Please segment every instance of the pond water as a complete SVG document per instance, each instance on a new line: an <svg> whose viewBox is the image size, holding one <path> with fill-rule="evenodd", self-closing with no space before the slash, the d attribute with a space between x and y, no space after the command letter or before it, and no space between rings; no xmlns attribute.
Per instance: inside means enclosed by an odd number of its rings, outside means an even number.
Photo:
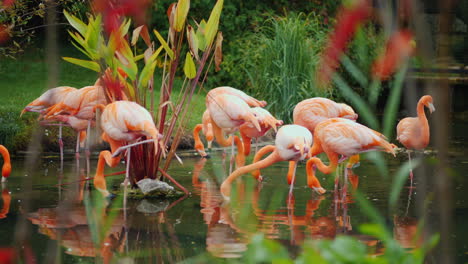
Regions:
<svg viewBox="0 0 468 264"><path fill-rule="evenodd" d="M11 246L22 238L24 250L33 254L39 263L50 263L54 261L70 263L94 262L95 255L107 258L114 256L132 259L139 263L158 262L181 262L205 254L221 258L237 258L246 250L253 233L262 232L267 237L279 241L288 248L292 257L298 254L299 246L305 239L332 239L339 234L354 236L373 248L375 255L385 250L378 240L358 234L358 226L370 220L350 194L343 200L340 191L335 192L333 176L318 175L323 187L329 191L320 197L306 187L305 164L299 164L293 200L288 200L288 186L286 180L287 162L282 162L263 170L264 181L259 185L247 174L234 184L233 196L230 203L224 203L219 191L219 185L226 176L229 169L228 159L223 159L223 151L211 152L212 159L201 159L190 152L182 153L184 164L173 163L169 173L192 192L188 197L169 201L146 200L140 201L128 200L126 210L122 210L122 201L118 199L113 200L108 211L103 211L96 208L99 203L89 195L90 185L78 183L56 187L57 183L71 182L87 175L83 159L78 167L72 154L66 156L62 174L57 156L41 157L32 174L24 169L25 159L13 158L13 172L9 180L3 187L3 200L11 198L10 212L0 211L0 247ZM396 158L383 154L388 163L389 178L383 177L375 165L363 155L360 166L346 172L352 183L383 215L398 241L406 248L414 247L413 235L416 231L417 219L417 193L422 191L427 194L427 211L430 216L433 211L431 180L427 181L426 187L421 186L421 175L425 174L427 180L435 173L429 162L415 171L415 189L402 188L396 213L388 213L388 198L393 174L406 159L406 154L400 153ZM453 125L450 152L450 165L454 170L454 188L455 224L452 231L457 262L466 262L468 258L468 226L463 222L468 216L468 181L465 175L468 170L468 122L455 119ZM107 229L102 234L103 247L96 251L93 241L94 228ZM124 176L108 177L108 184L117 188ZM430 147L428 152L419 156L427 161L436 156ZM116 169L106 168L106 173L125 169L123 164ZM90 172L92 177L97 161L92 159ZM86 216L94 213L96 218ZM341 167L339 174L345 173Z"/></svg>

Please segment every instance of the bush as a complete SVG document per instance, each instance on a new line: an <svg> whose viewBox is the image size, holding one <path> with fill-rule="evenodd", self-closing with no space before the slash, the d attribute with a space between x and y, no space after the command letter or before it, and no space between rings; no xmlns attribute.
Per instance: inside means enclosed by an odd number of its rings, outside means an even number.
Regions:
<svg viewBox="0 0 468 264"><path fill-rule="evenodd" d="M290 115L295 105L300 100L316 96L326 96L325 92L316 89L314 82L315 69L321 49L326 38L326 32L318 16L312 14L308 16L302 14L294 14L281 18L277 17L269 19L256 35L249 38L239 45L240 59L236 62L230 58L226 62L227 71L233 70L237 78L243 79L243 84L252 95L267 101L269 110L287 123L292 120Z"/></svg>

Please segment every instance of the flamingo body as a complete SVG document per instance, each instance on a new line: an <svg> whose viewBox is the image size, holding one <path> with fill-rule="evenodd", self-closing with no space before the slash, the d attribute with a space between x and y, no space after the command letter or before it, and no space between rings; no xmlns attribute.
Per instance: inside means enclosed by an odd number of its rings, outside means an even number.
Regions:
<svg viewBox="0 0 468 264"><path fill-rule="evenodd" d="M356 120L358 116L351 107L345 104L341 103L337 103L327 98L316 97L314 98L306 99L297 104L293 112L293 116L294 124L300 125L305 127L309 129L312 133L317 125L321 122L327 119L332 118L340 117L345 118L352 120Z"/></svg>
<svg viewBox="0 0 468 264"><path fill-rule="evenodd" d="M66 86L64 86L53 88L48 90L39 97L27 105L23 110L21 114L23 114L26 112L36 112L41 113L48 108L58 103L69 93L78 89Z"/></svg>
<svg viewBox="0 0 468 264"><path fill-rule="evenodd" d="M308 178L308 185L313 188L321 185L317 179L313 168L315 164L322 173L329 174L335 171L338 164L340 155L346 158L364 152L376 150L386 151L395 155L394 150L395 146L389 143L382 134L365 126L343 118L332 118L322 122L315 127L314 143L310 152L310 156L314 156L321 152L325 152L330 162L328 166L324 164L319 158L313 157L308 161L306 167Z"/></svg>
<svg viewBox="0 0 468 264"><path fill-rule="evenodd" d="M2 183L3 181L4 183L11 173L11 168L10 155L8 149L2 145L0 145L0 154L2 155L4 163L2 167Z"/></svg>
<svg viewBox="0 0 468 264"><path fill-rule="evenodd" d="M416 149L418 150L427 147L430 137L430 133L428 121L424 112L424 106L428 107L431 113L436 110L434 109L432 97L428 95L424 95L419 101L417 107L417 117L408 117L403 119L398 123L397 128L397 140L401 143L408 149Z"/></svg>

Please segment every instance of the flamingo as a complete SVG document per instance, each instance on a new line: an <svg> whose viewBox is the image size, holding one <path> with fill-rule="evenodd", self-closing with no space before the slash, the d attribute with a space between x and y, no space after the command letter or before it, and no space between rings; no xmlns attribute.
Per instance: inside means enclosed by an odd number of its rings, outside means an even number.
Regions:
<svg viewBox="0 0 468 264"><path fill-rule="evenodd" d="M64 98L65 98L67 94L78 89L72 87L66 86L61 86L54 88L50 89L45 92L39 97L27 105L22 111L21 116L26 112L36 112L40 113L39 119L42 119L44 114L48 108L60 102ZM59 136L58 140L60 149L61 159L63 159L63 151L62 130L62 126L63 125L59 124ZM46 125L51 125L51 123L47 121Z"/></svg>
<svg viewBox="0 0 468 264"><path fill-rule="evenodd" d="M259 150L255 157L260 157L268 152L272 152L269 156L262 160L253 163L249 165L238 168L223 182L220 189L223 196L227 201L229 199L231 188L231 183L238 177L248 172L267 167L277 162L293 160L304 160L313 142L312 135L308 129L298 125L284 125L278 131L275 141L275 146L271 145L268 145ZM261 180L262 178L257 175L257 179Z"/></svg>
<svg viewBox="0 0 468 264"><path fill-rule="evenodd" d="M314 143L310 151L311 158L307 161L306 168L307 173L308 185L315 190L320 190L321 186L318 180L315 176L315 172L313 168L315 164L322 173L329 174L336 170L339 160L340 154L343 160L359 153L377 150L387 151L395 156L394 149L396 146L388 142L382 134L365 126L343 118L332 118L322 122L316 126L314 136ZM323 163L320 159L314 156L320 152L325 152L330 162L328 166ZM319 195L325 193L318 191ZM321 190L326 191L322 188Z"/></svg>
<svg viewBox="0 0 468 264"><path fill-rule="evenodd" d="M106 182L104 176L104 166L106 162L109 167L115 167L121 159L119 154L122 150L137 144L127 144L136 141L144 136L151 139L146 141L142 141L137 143L138 144L153 141L156 154L158 147L158 142L160 135L149 112L145 108L134 102L128 101L116 101L106 106L100 105L96 106L102 110L101 125L103 130L102 139L110 144L111 151L105 150L100 152L94 182L96 189L102 193L107 198L110 194L106 187ZM128 150L127 155L127 161L126 180L128 180L128 174L130 158L130 153Z"/></svg>
<svg viewBox="0 0 468 264"><path fill-rule="evenodd" d="M2 182L6 182L7 179L11 173L11 168L10 157L8 149L2 145L0 145L0 154L2 155L4 162L3 166L2 167Z"/></svg>
<svg viewBox="0 0 468 264"><path fill-rule="evenodd" d="M91 126L91 121L95 118L94 110L96 105L103 104L103 105L107 104L107 100L102 86L96 86L87 86L80 89L75 90L68 93L63 100L47 109L45 115L45 119L50 119L54 120L55 116L60 115L66 115L73 116L78 119L87 120L87 136L89 137L90 130ZM87 150L86 152L89 157L89 143L87 143ZM76 153L79 153L79 146L77 142ZM80 139L80 132L77 136L77 141L81 140Z"/></svg>
<svg viewBox="0 0 468 264"><path fill-rule="evenodd" d="M283 125L283 120L278 120L272 116L270 112L265 109L261 107L253 107L252 110L257 118L261 129L259 132L251 122L247 122L240 126L239 130L241 135L244 146L244 155L247 156L250 154L251 144L251 140L253 137L257 141L258 138L263 136L267 133L270 128L273 128L276 133L277 131L277 127Z"/></svg>
<svg viewBox="0 0 468 264"><path fill-rule="evenodd" d="M214 138L212 121L208 110L205 110L202 117L202 124L197 124L194 129L193 131L193 135L195 142L195 148L199 154L203 157L207 157L208 155L205 151L204 146L199 136L199 132L202 131L202 132L205 136L207 141L208 141L208 148L210 149Z"/></svg>
<svg viewBox="0 0 468 264"><path fill-rule="evenodd" d="M431 114L435 109L431 95L425 95L418 100L417 109L417 117L408 117L403 119L398 123L397 128L397 140L407 148L408 158L411 163L410 149L419 150L425 148L429 144L430 136L430 131L428 121L424 111L424 107L428 107ZM413 182L413 173L410 165L410 173L411 187Z"/></svg>
<svg viewBox="0 0 468 264"><path fill-rule="evenodd" d="M212 120L213 130L216 140L220 145L225 146L231 145L231 160L234 156L234 140L224 139L223 130L228 132L229 134L233 134L239 127L241 125L246 122L251 122L258 131L262 131L258 120L250 106L263 106L267 104L247 95L242 91L229 87L218 87L208 92L206 99L206 105Z"/></svg>
<svg viewBox="0 0 468 264"><path fill-rule="evenodd" d="M330 99L319 97L312 98L306 99L296 105L293 111L293 123L299 125L306 127L313 134L316 126L321 122L330 118L334 118L339 117L349 119L354 121L357 120L358 116L355 112L349 105L342 103L337 103ZM292 176L298 164L294 161L290 161L287 179L288 179L288 184L292 184ZM349 167L353 166L359 162L359 156L350 159Z"/></svg>

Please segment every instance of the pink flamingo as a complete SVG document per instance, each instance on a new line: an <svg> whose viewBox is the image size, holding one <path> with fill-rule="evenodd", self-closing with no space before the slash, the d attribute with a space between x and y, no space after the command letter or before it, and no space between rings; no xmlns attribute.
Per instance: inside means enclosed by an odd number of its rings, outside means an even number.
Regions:
<svg viewBox="0 0 468 264"><path fill-rule="evenodd" d="M316 126L314 136L314 143L310 151L310 158L306 165L307 177L309 186L321 194L326 191L321 187L320 183L315 176L315 171L314 166L317 166L322 173L329 174L335 171L338 164L340 154L342 160L357 154L370 151L377 150L385 151L395 155L394 149L396 146L387 142L385 138L382 134L367 127L347 119L339 118L332 118L322 122ZM315 157L316 153L320 153L325 152L330 162L328 166L323 163L319 158ZM349 180L345 178L345 183Z"/></svg>
<svg viewBox="0 0 468 264"><path fill-rule="evenodd" d="M431 114L435 109L431 95L426 95L421 97L417 105L417 117L408 117L403 119L398 123L397 128L397 140L406 147L410 164L410 173L411 187L413 182L413 174L411 166L411 162L410 149L414 149L419 150L425 148L429 144L430 136L430 131L428 121L425 114L424 109L425 106L428 107Z"/></svg>
<svg viewBox="0 0 468 264"><path fill-rule="evenodd" d="M284 125L278 131L275 141L275 146L271 145L268 145L259 150L256 156L258 158L269 152L273 152L269 156L264 159L259 161L254 161L252 164L238 168L231 174L226 179L222 184L220 190L225 199L229 199L231 189L231 185L234 180L245 173L267 167L277 162L293 160L302 160L306 157L313 140L312 135L308 129L298 125ZM262 179L257 172L254 176L260 180ZM291 185L290 194L292 191L292 187Z"/></svg>

